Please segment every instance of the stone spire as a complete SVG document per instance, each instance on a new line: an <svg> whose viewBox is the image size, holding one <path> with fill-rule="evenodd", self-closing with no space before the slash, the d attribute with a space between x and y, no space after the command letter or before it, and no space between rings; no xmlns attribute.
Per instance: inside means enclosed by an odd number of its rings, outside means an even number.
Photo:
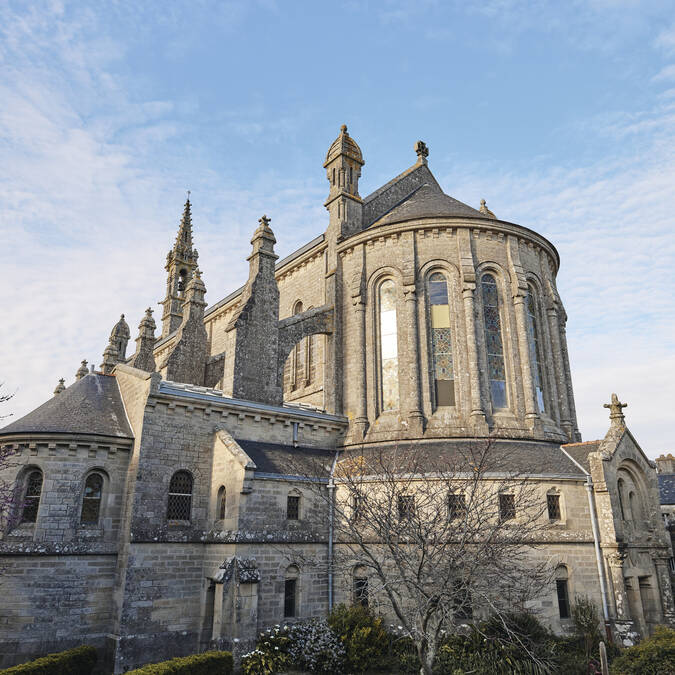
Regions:
<svg viewBox="0 0 675 675"><path fill-rule="evenodd" d="M621 403L615 393L612 393L611 398L611 403L605 404L602 406L610 410L610 418L611 424L610 429L625 429L625 417L622 411L623 408L627 407L628 403Z"/></svg>
<svg viewBox="0 0 675 675"><path fill-rule="evenodd" d="M185 291L182 312L182 321L178 329L173 349L162 366L166 380L199 385L204 384L208 339L204 322L204 310L207 304L204 299L206 289L199 270L195 269L194 273Z"/></svg>
<svg viewBox="0 0 675 675"><path fill-rule="evenodd" d="M330 186L328 198L325 205L330 214L330 221L338 230L339 235L344 238L361 230L363 219L363 205L358 190L358 182L364 162L361 151L357 143L349 136L346 125L342 125L339 136L330 146L324 164Z"/></svg>
<svg viewBox="0 0 675 675"><path fill-rule="evenodd" d="M147 308L144 316L139 325L139 333L136 339L136 350L129 363L130 366L149 372L154 372L156 367L154 356L155 333L156 325L152 315L154 310Z"/></svg>
<svg viewBox="0 0 675 675"><path fill-rule="evenodd" d="M65 381L64 378L60 378L58 383L54 391L54 395L57 395L61 393L66 389L65 385Z"/></svg>
<svg viewBox="0 0 675 675"><path fill-rule="evenodd" d="M130 330L128 325L125 320L124 314L122 314L119 321L115 325L112 330L110 336L110 342L114 347L117 353L116 361L124 361L126 358L126 350L130 335Z"/></svg>
<svg viewBox="0 0 675 675"><path fill-rule="evenodd" d="M496 219L496 217L494 213L487 207L485 199L481 199L480 203L480 207L479 209L480 213L490 218L495 219Z"/></svg>
<svg viewBox="0 0 675 675"><path fill-rule="evenodd" d="M75 376L77 381L81 379L89 373L88 366L87 368L88 363L86 359L81 361L81 365L76 372Z"/></svg>
<svg viewBox="0 0 675 675"><path fill-rule="evenodd" d="M249 257L249 277L241 295L241 300L236 312L226 327L226 355L223 380L223 389L227 396L274 405L282 405L282 388L278 378L279 292L275 276L275 263L278 257L274 252L275 237L269 225L270 219L263 215L251 241L253 251Z"/></svg>
<svg viewBox="0 0 675 675"><path fill-rule="evenodd" d="M165 268L168 274L167 279L167 287L165 299L161 302L163 306L162 323L162 338L177 330L181 323L184 295L188 284L197 266L198 256L197 250L193 248L192 229L191 204L188 194L174 246L167 255Z"/></svg>

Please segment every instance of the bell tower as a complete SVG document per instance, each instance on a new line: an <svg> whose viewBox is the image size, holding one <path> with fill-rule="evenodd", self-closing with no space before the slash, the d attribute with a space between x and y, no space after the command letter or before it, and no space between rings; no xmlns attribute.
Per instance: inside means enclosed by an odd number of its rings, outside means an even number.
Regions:
<svg viewBox="0 0 675 675"><path fill-rule="evenodd" d="M330 222L335 228L340 238L345 238L362 230L363 212L363 205L358 190L358 182L364 162L360 148L354 140L349 136L346 125L342 125L338 138L331 144L323 165L327 172L327 177L330 186L328 198L325 205L330 214Z"/></svg>
<svg viewBox="0 0 675 675"><path fill-rule="evenodd" d="M190 192L185 203L183 214L174 246L167 255L165 268L168 274L167 279L167 287L165 299L161 303L163 307L161 337L166 337L177 329L181 324L183 317L184 294L197 266L198 256L197 250L193 249Z"/></svg>

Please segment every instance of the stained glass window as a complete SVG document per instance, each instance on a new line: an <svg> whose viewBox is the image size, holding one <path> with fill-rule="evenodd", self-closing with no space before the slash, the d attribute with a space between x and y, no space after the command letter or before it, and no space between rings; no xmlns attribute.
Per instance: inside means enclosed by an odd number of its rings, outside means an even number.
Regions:
<svg viewBox="0 0 675 675"><path fill-rule="evenodd" d="M460 493L461 494L450 493L448 496L448 520L453 520L459 518L463 518L466 514L466 502L465 495Z"/></svg>
<svg viewBox="0 0 675 675"><path fill-rule="evenodd" d="M80 522L83 524L97 524L99 520L103 483L103 479L101 475L97 473L92 473L86 479L82 505Z"/></svg>
<svg viewBox="0 0 675 675"><path fill-rule="evenodd" d="M548 516L550 520L561 520L560 496L556 494L547 494L547 504Z"/></svg>
<svg viewBox="0 0 675 675"><path fill-rule="evenodd" d="M415 511L415 503L413 495L398 495L398 512L399 520L407 520L413 518Z"/></svg>
<svg viewBox="0 0 675 675"><path fill-rule="evenodd" d="M167 519L172 520L190 520L191 512L192 489L193 483L192 477L188 471L178 471L172 477L170 482L169 489L167 512Z"/></svg>
<svg viewBox="0 0 675 675"><path fill-rule="evenodd" d="M364 607L369 607L368 586L368 577L360 574L354 576L353 585L353 598L354 604L360 605Z"/></svg>
<svg viewBox="0 0 675 675"><path fill-rule="evenodd" d="M499 512L500 520L503 521L514 519L516 514L515 503L515 498L513 494L499 494Z"/></svg>
<svg viewBox="0 0 675 675"><path fill-rule="evenodd" d="M491 274L487 274L482 277L482 293L484 320L484 327L491 400L494 409L507 408L506 379L499 307L499 295L496 280Z"/></svg>
<svg viewBox="0 0 675 675"><path fill-rule="evenodd" d="M34 470L29 473L26 479L26 486L23 505L21 522L32 523L36 523L40 500L43 478L41 470Z"/></svg>
<svg viewBox="0 0 675 675"><path fill-rule="evenodd" d="M287 520L299 520L299 511L300 497L296 495L288 495L287 500Z"/></svg>
<svg viewBox="0 0 675 675"><path fill-rule="evenodd" d="M527 320L527 334L528 340L530 361L532 365L532 373L538 408L541 413L545 412L541 358L541 342L538 327L538 321L533 289L529 286L526 298Z"/></svg>
<svg viewBox="0 0 675 675"><path fill-rule="evenodd" d="M431 362L434 385L435 402L436 406L455 406L454 372L450 320L450 314L447 279L442 273L434 273L428 279L428 294L430 309L431 355Z"/></svg>
<svg viewBox="0 0 675 675"><path fill-rule="evenodd" d="M390 280L386 280L380 285L379 292L380 332L380 355L381 407L382 411L395 410L399 407L398 360L396 298L396 288L394 282Z"/></svg>

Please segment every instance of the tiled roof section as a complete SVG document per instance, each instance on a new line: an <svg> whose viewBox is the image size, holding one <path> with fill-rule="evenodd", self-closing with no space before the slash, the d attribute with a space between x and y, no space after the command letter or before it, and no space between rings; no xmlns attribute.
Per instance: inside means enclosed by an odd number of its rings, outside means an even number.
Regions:
<svg viewBox="0 0 675 675"><path fill-rule="evenodd" d="M406 467L414 473L420 472L429 473L436 471L448 472L469 470L477 456L486 448L489 441L482 440L433 441L420 444L414 453L407 453L405 449L392 446L347 450L341 456L339 462L352 461L362 453L371 466L376 466L380 462L404 468L412 455L414 466ZM584 478L579 468L562 453L559 445L543 442L515 441L501 441L497 440L488 448L484 469L485 473L508 474L515 474L523 476L565 476Z"/></svg>
<svg viewBox="0 0 675 675"><path fill-rule="evenodd" d="M0 436L19 433L58 434L82 434L124 438L132 438L133 434L127 419L117 382L115 377L95 373L91 373L77 381L36 409L0 430Z"/></svg>
<svg viewBox="0 0 675 675"><path fill-rule="evenodd" d="M675 474L659 474L658 479L660 498L660 503L663 505L675 505Z"/></svg>
<svg viewBox="0 0 675 675"><path fill-rule="evenodd" d="M376 221L373 225L385 225L403 221L423 218L468 216L469 217L483 217L480 212L445 194L432 184L424 184Z"/></svg>
<svg viewBox="0 0 675 675"><path fill-rule="evenodd" d="M588 461L588 455L597 451L601 443L602 442L598 440L584 442L565 444L562 446L569 455L570 455L590 473L590 465Z"/></svg>
<svg viewBox="0 0 675 675"><path fill-rule="evenodd" d="M239 445L253 461L256 465L258 472L272 474L312 477L316 476L327 478L335 455L335 450L330 450L270 443L240 439L236 439Z"/></svg>

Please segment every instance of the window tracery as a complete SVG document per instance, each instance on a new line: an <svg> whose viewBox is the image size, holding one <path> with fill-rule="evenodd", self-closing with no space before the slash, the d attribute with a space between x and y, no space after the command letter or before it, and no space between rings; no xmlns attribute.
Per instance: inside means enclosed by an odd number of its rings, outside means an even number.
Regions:
<svg viewBox="0 0 675 675"><path fill-rule="evenodd" d="M450 313L447 278L441 273L435 272L429 276L427 285L431 342L431 367L434 384L434 390L435 406L455 406L454 371L452 341L452 333L450 323Z"/></svg>
<svg viewBox="0 0 675 675"><path fill-rule="evenodd" d="M531 285L528 285L528 291L525 299L527 319L527 335L533 382L539 412L545 413L544 388L544 384L541 353L542 346L540 329L534 290Z"/></svg>
<svg viewBox="0 0 675 675"><path fill-rule="evenodd" d="M507 408L506 378L499 305L499 294L496 280L494 276L488 273L481 278L482 299L484 319L484 330L491 401L494 409Z"/></svg>
<svg viewBox="0 0 675 675"><path fill-rule="evenodd" d="M38 469L34 469L27 475L25 487L21 521L23 523L36 523L37 517L41 495L43 480L43 473Z"/></svg>

